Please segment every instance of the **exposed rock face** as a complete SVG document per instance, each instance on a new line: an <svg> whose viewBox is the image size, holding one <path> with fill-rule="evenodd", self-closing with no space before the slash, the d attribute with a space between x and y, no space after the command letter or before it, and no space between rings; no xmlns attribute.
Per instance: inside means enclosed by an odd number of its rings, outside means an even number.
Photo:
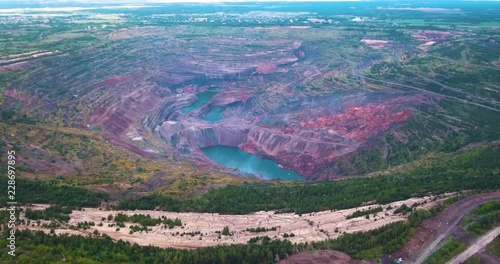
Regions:
<svg viewBox="0 0 500 264"><path fill-rule="evenodd" d="M302 175L308 176L315 179L314 175L319 165L333 161L335 158L346 154L356 149L358 143L347 140L340 136L324 137L320 134L307 131L301 131L297 133L290 134L285 131L272 131L256 128L250 135L250 140L241 146L242 149L260 156L264 156L273 159L285 167L293 169Z"/></svg>
<svg viewBox="0 0 500 264"><path fill-rule="evenodd" d="M170 157L181 154L190 157L201 164L213 164L200 149L207 146L218 145L234 146L253 154L271 159L283 166L296 171L309 179L319 179L338 176L323 172L335 166L342 158L357 152L375 141L384 133L411 119L416 106L426 102L427 95L417 94L396 88L376 86L379 92L367 92L373 85L366 86L362 74L369 65L386 58L387 54L356 50L365 54L350 54L348 60L340 56L324 59L332 47L323 43L337 40L316 38L320 31L299 39L298 27L242 28L242 34L187 34L185 26L173 26L168 29L149 27L119 30L106 36L109 40L129 39L125 41L111 42L62 57L55 56L47 59L47 65L11 84L1 93L10 100L3 100L2 105L13 107L19 102L32 119L47 120L69 126L88 129L100 129L109 141L147 157ZM186 113L184 108L198 102L197 94L206 91L218 92L199 107ZM0 71L10 70L1 66ZM374 44L387 45L380 41ZM213 123L205 120L220 120Z"/></svg>
<svg viewBox="0 0 500 264"><path fill-rule="evenodd" d="M325 168L331 167L341 158L358 150L380 134L411 118L412 108L425 100L418 94L381 92L377 93L367 92L328 94L310 93L303 86L325 74L323 67L314 63L314 59L304 62L315 51L305 49L300 42L280 37L265 39L250 36L239 38L221 36L219 37L198 37L195 42L173 36L167 41L154 39L128 50L134 60L118 67L110 67L124 62L115 60L117 56L108 56L117 50L95 50L89 53L93 58L86 61L86 68L105 67L107 75L95 82L78 82L79 86L72 86L72 78L47 73L39 76L38 84L64 83L70 90L63 89L59 100L76 103L89 107L72 114L73 108L69 107L65 116L77 116L71 119L72 125L83 127L98 127L111 142L147 157L172 156L170 152L188 156L201 164L213 164L199 148L216 145L232 146L261 157L272 159L284 167L292 169L310 179L321 179L332 176L324 173ZM152 28L140 30L126 30L111 34L109 38L132 38L166 34ZM4 95L27 104L37 102L36 96L24 91L20 92L15 88L5 90ZM198 108L187 113L182 109L198 101L196 94L207 90L218 92ZM71 69L57 68L53 70L73 72L81 80L92 80L96 77L90 72L81 71L79 66ZM51 98L39 107L48 114L55 108ZM168 34L184 34L179 31ZM103 64L95 65L100 59ZM204 119L221 121L210 122Z"/></svg>
<svg viewBox="0 0 500 264"><path fill-rule="evenodd" d="M180 94L169 96L163 101L156 111L148 115L145 119L145 124L148 128L153 129L159 124L160 124L165 120L171 119L176 111L180 110L183 107L189 105L193 103L197 100L195 94L185 93L184 94Z"/></svg>
<svg viewBox="0 0 500 264"><path fill-rule="evenodd" d="M298 61L297 51L301 46L300 42L282 39L268 40L222 37L216 41L212 38L200 38L194 43L179 39L169 45L178 53L166 52L155 49L154 55L143 61L139 59L135 61L136 67L132 74L117 73L111 74L96 83L90 84L84 89L88 95L81 99L84 104L90 106L85 122L91 126L97 126L111 141L132 151L150 157L166 146L156 146L151 135L156 135L167 144L177 148L181 154L189 154L193 159L207 164L211 163L198 148L220 144L237 147L249 142L249 136L261 133L250 121L263 113L258 104L247 102L260 86L264 86L267 80L262 78L263 74L270 77L275 72L287 72L286 67ZM208 89L219 91L205 106L186 114L181 110L197 101L196 93ZM221 107L226 109L222 114L224 121L217 124L203 121L203 117L215 107ZM124 37L132 38L143 33L147 35L160 34L152 29L144 29L142 33L130 31L120 32ZM137 54L150 54L151 50L146 46L136 48ZM252 98L257 101L262 94ZM246 90L248 83L254 83ZM176 49L180 45L184 49Z"/></svg>
<svg viewBox="0 0 500 264"><path fill-rule="evenodd" d="M330 164L339 158L356 150L370 139L389 129L395 124L405 121L410 117L411 101L417 101L409 97L405 99L398 98L384 102L349 105L354 102L344 103L343 110L327 110L319 111L315 108L302 110L297 113L290 113L295 118L290 118L276 128L253 130L249 137L252 140L248 142L241 148L247 151L269 157L275 160L286 167L290 168L311 179L317 179L327 177L323 172L325 165Z"/></svg>
<svg viewBox="0 0 500 264"><path fill-rule="evenodd" d="M222 81L241 78L248 82L259 82L272 77L271 71L278 70L281 65L298 60L292 50L279 50L279 58L269 64L273 67L261 66L261 54L255 55L256 60L219 65L201 78L207 84L203 89L210 86L219 92L202 106L185 114L182 109L198 101L196 94L200 90L196 84L197 77L191 72L183 77L183 82L190 80L195 83L172 89L161 85L175 85L178 80L171 76L153 77L146 81L139 76L116 76L108 78L100 84L105 87L108 94L121 94L118 98L111 96L102 96L90 113L89 123L98 124L111 141L132 151L148 157L161 150L162 146L155 145L144 130L151 132L167 144L175 148L180 154L187 155L200 164L213 165L200 149L207 146L222 145L237 147L252 154L273 160L284 167L294 170L308 179L322 179L333 176L325 173L325 168L332 167L337 160L355 151L380 134L411 117L411 109L424 101L425 97L417 94L391 93L363 93L320 96L306 96L283 86L279 88L283 92L264 91L256 87L238 87L238 82ZM215 122L204 121L204 116L215 108L222 109L222 120ZM200 72L206 71L211 64L202 60L195 63L196 67L200 67ZM133 87L140 80L144 81L137 87ZM209 78L216 78L209 82Z"/></svg>
<svg viewBox="0 0 500 264"><path fill-rule="evenodd" d="M145 86L122 96L121 98L112 104L107 106L107 108L97 107L94 110L91 114L90 121L94 123L100 123L105 130L117 135L123 134L129 127L133 123L145 112L158 106L161 102L162 98L155 95L154 91L154 87L149 86Z"/></svg>
<svg viewBox="0 0 500 264"><path fill-rule="evenodd" d="M210 163L202 153L199 148L216 145L222 145L238 147L247 152L273 160L285 167L294 170L310 179L322 179L328 176L323 171L325 167L332 164L339 158L355 151L369 140L381 133L390 129L394 125L406 120L411 116L410 108L418 104L424 99L420 95L384 94L368 94L361 93L356 96L336 96L287 105L279 109L278 114L269 114L256 117L252 115L248 115L247 104L252 104L254 98L259 95L244 96L240 93L223 93L215 97L197 112L193 114L179 116L178 121L166 121L157 129L161 137L166 141L202 163ZM214 123L201 120L203 114L212 107L222 105L228 107L224 112L227 116L220 121ZM326 102L343 102L335 107L319 108L315 105ZM233 107L234 103L239 101L241 105Z"/></svg>

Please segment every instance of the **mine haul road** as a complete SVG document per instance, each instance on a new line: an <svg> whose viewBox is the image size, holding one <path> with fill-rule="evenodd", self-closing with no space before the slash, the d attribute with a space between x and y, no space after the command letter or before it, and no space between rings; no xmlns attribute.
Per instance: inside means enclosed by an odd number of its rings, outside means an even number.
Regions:
<svg viewBox="0 0 500 264"><path fill-rule="evenodd" d="M429 239L430 243L425 244L416 251L416 255L410 256L407 262L412 263L421 264L434 252L438 249L439 244L445 237L450 236L453 232L459 228L460 221L469 211L486 202L500 200L500 191L495 192L473 195L465 198L451 205L441 212L438 216L425 220L423 224L417 230L414 236L417 237L419 232L426 232L420 228L426 224L438 226L433 232L434 233L433 238Z"/></svg>
<svg viewBox="0 0 500 264"><path fill-rule="evenodd" d="M470 257L488 245L496 237L500 234L500 227L497 227L489 232L478 239L466 250L448 262L446 263L451 264L457 264L462 263Z"/></svg>

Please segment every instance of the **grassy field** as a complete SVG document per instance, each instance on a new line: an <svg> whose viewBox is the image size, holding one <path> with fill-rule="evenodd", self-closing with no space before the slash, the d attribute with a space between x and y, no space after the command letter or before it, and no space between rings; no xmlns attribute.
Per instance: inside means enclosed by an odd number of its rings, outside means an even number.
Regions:
<svg viewBox="0 0 500 264"><path fill-rule="evenodd" d="M497 236L487 247L487 251L492 254L497 256L500 257L500 236Z"/></svg>
<svg viewBox="0 0 500 264"><path fill-rule="evenodd" d="M480 258L477 256L474 255L472 256L465 261L464 264L480 264Z"/></svg>
<svg viewBox="0 0 500 264"><path fill-rule="evenodd" d="M457 240L453 238L449 238L445 243L445 244L429 257L425 262L427 264L443 264L462 252L467 248L466 244Z"/></svg>

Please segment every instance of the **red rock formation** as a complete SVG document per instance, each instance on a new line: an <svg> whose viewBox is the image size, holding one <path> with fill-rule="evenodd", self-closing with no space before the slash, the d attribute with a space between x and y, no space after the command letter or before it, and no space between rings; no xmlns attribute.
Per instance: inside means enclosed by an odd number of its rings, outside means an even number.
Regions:
<svg viewBox="0 0 500 264"><path fill-rule="evenodd" d="M191 150L191 156L201 164L211 163L201 152L198 148L215 145L224 145L238 147L244 151L261 157L268 158L311 179L321 179L326 177L324 171L325 167L332 166L338 159L351 153L370 140L397 124L409 119L411 107L422 102L426 97L418 95L398 97L386 100L378 99L374 102L363 102L368 99L360 95L361 100L351 96L340 109L324 108L313 107L267 117L265 123L261 117L247 119L233 111L234 115L216 123L201 121L193 117L189 117L178 122L166 121L159 131L163 138L168 141L174 134L177 138L178 146L184 147L189 146ZM243 93L235 92L229 92L215 98L208 104L219 105L226 104L242 98Z"/></svg>
<svg viewBox="0 0 500 264"><path fill-rule="evenodd" d="M92 112L90 116L90 122L102 124L101 125L103 129L117 135L123 134L130 126L134 122L145 113L157 107L162 100L162 98L155 95L153 87L146 86L129 93L125 95L117 101L112 104L105 106L97 106Z"/></svg>
<svg viewBox="0 0 500 264"><path fill-rule="evenodd" d="M235 102L239 101L242 102L246 102L250 96L252 92L250 91L242 91L240 90L236 91L220 92L212 98L211 103L213 105L226 105Z"/></svg>
<svg viewBox="0 0 500 264"><path fill-rule="evenodd" d="M256 72L260 74L268 74L272 73L276 70L277 66L273 64L262 64L264 65L260 65L256 68Z"/></svg>
<svg viewBox="0 0 500 264"><path fill-rule="evenodd" d="M299 123L301 127L308 128L316 131L322 129L332 130L339 134L355 140L364 141L383 131L387 130L393 123L403 121L409 118L410 114L407 109L400 111L394 112L394 107L387 103L381 104L368 104L348 107L345 112L322 116L300 121Z"/></svg>
<svg viewBox="0 0 500 264"><path fill-rule="evenodd" d="M184 87L184 91L188 93L193 93L194 91L194 86L192 85L187 85Z"/></svg>

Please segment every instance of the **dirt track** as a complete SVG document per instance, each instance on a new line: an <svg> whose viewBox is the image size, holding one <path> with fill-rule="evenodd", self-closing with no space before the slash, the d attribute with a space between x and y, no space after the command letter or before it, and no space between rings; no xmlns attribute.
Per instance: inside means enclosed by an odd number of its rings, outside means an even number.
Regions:
<svg viewBox="0 0 500 264"><path fill-rule="evenodd" d="M457 264L462 263L480 250L486 247L494 238L500 234L500 227L497 227L491 231L481 237L476 241L466 250L448 262L448 263L453 264Z"/></svg>
<svg viewBox="0 0 500 264"><path fill-rule="evenodd" d="M500 191L497 192L473 195L465 198L453 204L447 208L437 216L424 221L421 226L417 228L415 235L411 237L406 246L394 253L393 257L398 258L402 258L408 263L423 263L434 251L438 249L439 242L445 237L450 235L459 228L459 224L462 218L472 209L488 201L500 200Z"/></svg>
<svg viewBox="0 0 500 264"><path fill-rule="evenodd" d="M476 256L480 257L481 261L480 263L483 264L496 264L500 263L500 257L498 257L489 253L485 252L479 252L481 253L477 253Z"/></svg>

